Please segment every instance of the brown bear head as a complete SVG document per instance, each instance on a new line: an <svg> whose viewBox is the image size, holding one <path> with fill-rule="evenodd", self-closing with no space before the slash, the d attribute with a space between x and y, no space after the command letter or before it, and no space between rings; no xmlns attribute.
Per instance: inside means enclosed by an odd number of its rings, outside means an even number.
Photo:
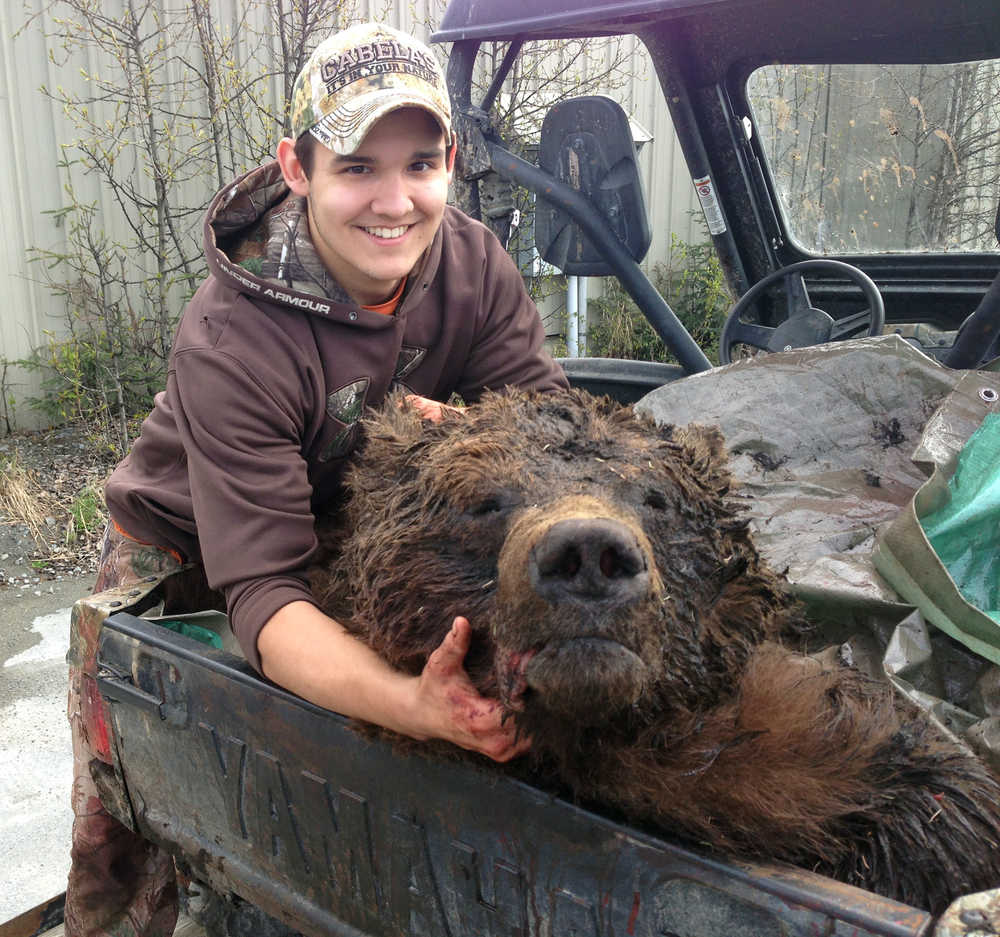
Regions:
<svg viewBox="0 0 1000 937"><path fill-rule="evenodd" d="M313 573L313 589L321 605L399 669L417 674L459 614L469 618L476 636L465 666L482 693L499 697L527 732L550 734L551 723L597 726L628 713L708 706L728 691L751 646L778 628L786 607L781 585L760 563L731 499L722 438L716 429L661 427L606 398L569 391L546 394L515 392L487 395L482 402L433 425L395 398L367 421L364 440L345 478L345 503L320 528L326 549Z"/></svg>

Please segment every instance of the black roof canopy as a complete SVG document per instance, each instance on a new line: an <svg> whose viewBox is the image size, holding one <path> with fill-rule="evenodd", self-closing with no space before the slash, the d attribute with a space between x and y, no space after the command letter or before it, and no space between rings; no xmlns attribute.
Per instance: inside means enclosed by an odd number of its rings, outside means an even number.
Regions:
<svg viewBox="0 0 1000 937"><path fill-rule="evenodd" d="M756 0L534 0L530 3L520 0L450 0L439 28L432 37L435 42L447 42L468 39L500 40L518 37L536 39L638 32L644 25L694 9L720 5L735 6L752 4Z"/></svg>
<svg viewBox="0 0 1000 937"><path fill-rule="evenodd" d="M670 31L672 22L688 36L696 36L702 64L752 60L871 62L942 62L1000 57L1000 3L996 0L531 0L450 0L433 41L532 39Z"/></svg>

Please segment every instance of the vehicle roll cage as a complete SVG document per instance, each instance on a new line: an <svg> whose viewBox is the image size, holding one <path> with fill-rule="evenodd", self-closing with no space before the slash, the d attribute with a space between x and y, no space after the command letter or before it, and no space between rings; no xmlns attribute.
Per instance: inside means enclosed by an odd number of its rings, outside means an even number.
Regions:
<svg viewBox="0 0 1000 937"><path fill-rule="evenodd" d="M480 40L463 40L454 44L449 59L447 82L453 105L453 123L462 156L460 175L465 182L474 183L492 171L511 183L527 189L566 212L576 222L587 237L601 252L612 272L637 304L659 336L671 349L687 374L710 370L712 364L678 319L676 315L623 246L597 208L572 187L507 149L490 121L489 110L523 43L519 41L512 42L481 104L472 103L472 80L475 61L480 45ZM472 204L473 211L478 214L479 204Z"/></svg>

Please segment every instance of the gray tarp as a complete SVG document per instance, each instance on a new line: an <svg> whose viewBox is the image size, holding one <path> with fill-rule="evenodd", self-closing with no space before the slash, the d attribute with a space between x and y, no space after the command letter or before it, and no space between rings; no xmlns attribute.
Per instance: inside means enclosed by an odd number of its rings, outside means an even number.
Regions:
<svg viewBox="0 0 1000 937"><path fill-rule="evenodd" d="M647 395L635 408L660 422L717 424L723 429L759 549L776 568L785 571L791 586L842 658L875 673L883 671L902 693L931 711L1000 769L1000 624L964 600L925 537L918 518L941 505L961 451L988 413L999 413L1000 375L987 371L952 371L938 364L896 335L838 343L754 358L668 384ZM993 548L1000 556L1000 528Z"/></svg>

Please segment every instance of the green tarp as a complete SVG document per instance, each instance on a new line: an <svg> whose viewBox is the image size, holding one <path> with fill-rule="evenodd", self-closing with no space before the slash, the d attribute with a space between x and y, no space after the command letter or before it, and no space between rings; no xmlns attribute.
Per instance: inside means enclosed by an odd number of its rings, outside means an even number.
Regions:
<svg viewBox="0 0 1000 937"><path fill-rule="evenodd" d="M990 413L961 452L956 470L949 483L949 501L938 510L919 519L927 539L966 601L984 612L1000 624L1000 494L1000 415Z"/></svg>

